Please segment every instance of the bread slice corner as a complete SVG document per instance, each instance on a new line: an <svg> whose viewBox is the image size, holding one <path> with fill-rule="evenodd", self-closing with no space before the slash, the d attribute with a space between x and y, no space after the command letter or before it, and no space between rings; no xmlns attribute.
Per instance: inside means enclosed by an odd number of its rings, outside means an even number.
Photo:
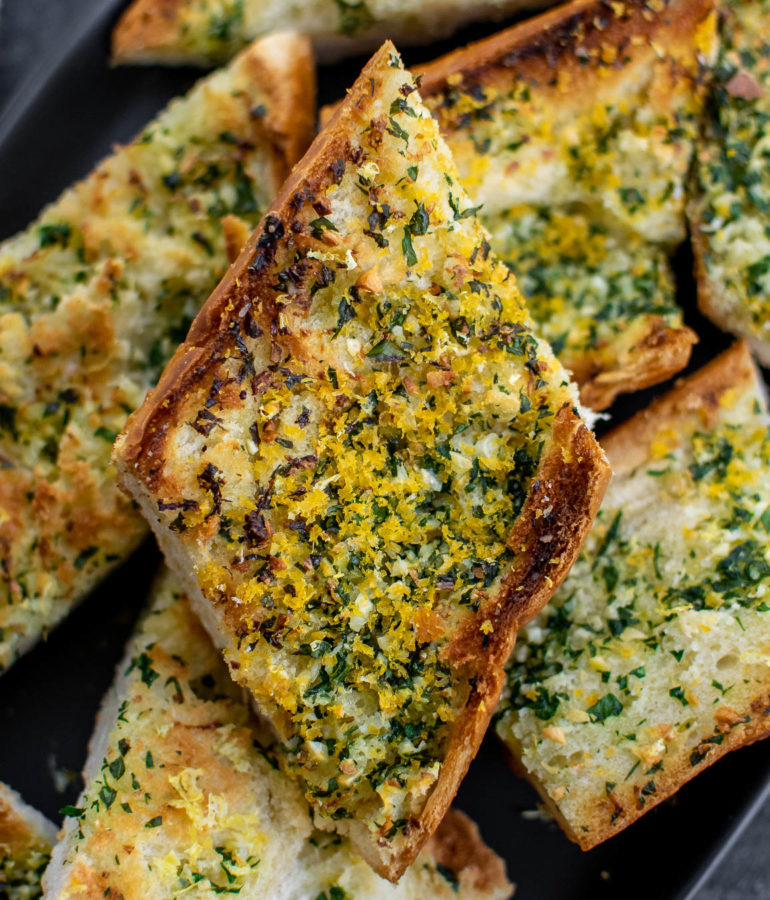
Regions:
<svg viewBox="0 0 770 900"><path fill-rule="evenodd" d="M46 817L23 801L20 795L5 784L0 783L0 896L14 898L39 897L42 875L49 861L56 836L56 828Z"/></svg>
<svg viewBox="0 0 770 900"><path fill-rule="evenodd" d="M594 528L570 574L545 613L522 632L511 662L496 725L515 770L530 779L570 838L587 850L624 829L726 753L770 735L770 675L767 652L770 639L770 566L766 551L770 487L767 471L768 417L764 387L745 343L741 341L608 435L603 442L615 474Z"/></svg>
<svg viewBox="0 0 770 900"><path fill-rule="evenodd" d="M685 188L705 95L704 74L717 49L714 0L670 0L653 8L639 1L613 6L598 0L574 0L427 64L421 71L421 91L455 157L464 184L491 233L493 249L511 266L531 304L534 318L580 386L582 403L595 410L606 409L620 394L636 391L667 379L686 366L697 335L682 322L667 254L685 238Z"/></svg>

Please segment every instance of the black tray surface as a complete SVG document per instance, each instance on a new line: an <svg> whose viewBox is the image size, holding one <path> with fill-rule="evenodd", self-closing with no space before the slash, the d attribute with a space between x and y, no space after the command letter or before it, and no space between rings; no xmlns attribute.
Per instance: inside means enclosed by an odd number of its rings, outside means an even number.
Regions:
<svg viewBox="0 0 770 900"><path fill-rule="evenodd" d="M517 900L606 900L766 900L770 895L770 870L765 849L770 839L770 747L761 743L725 758L621 835L585 854L538 813L536 792L510 772L494 739L488 737L460 790L456 804L478 821L486 841L506 859L509 875L517 884ZM123 0L6 0L0 19L0 240L21 229L66 186L83 175L118 142L129 140L171 97L186 90L201 73L190 70L108 68L109 33ZM81 787L79 774L100 700L109 685L161 557L149 542L42 644L13 666L0 680L0 777L57 822L60 807L74 801ZM695 311L689 251L683 249L677 260L681 300L688 322L701 336L690 369L702 364L730 342L704 320ZM336 100L355 78L363 60L358 59L319 70L320 102ZM416 63L493 30L489 26L467 29L453 41L404 53L407 64ZM660 388L621 400L612 411L613 425L644 405Z"/></svg>

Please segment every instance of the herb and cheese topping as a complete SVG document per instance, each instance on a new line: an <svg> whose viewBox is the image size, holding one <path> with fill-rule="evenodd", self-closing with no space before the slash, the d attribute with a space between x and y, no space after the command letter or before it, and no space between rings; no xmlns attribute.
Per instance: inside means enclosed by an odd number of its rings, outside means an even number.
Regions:
<svg viewBox="0 0 770 900"><path fill-rule="evenodd" d="M770 150L770 4L767 0L730 0L724 4L719 60L713 71L712 116L708 124L708 141L699 154L698 179L699 197L695 200L694 216L699 234L696 238L701 273L708 296L701 299L707 313L726 329L750 338L766 365L770 359L767 347L770 336L770 168L768 161Z"/></svg>
<svg viewBox="0 0 770 900"><path fill-rule="evenodd" d="M511 272L495 258L431 118L395 53L384 48L366 68L344 113L345 131L330 131L331 159L316 149L309 157L317 168L289 189L289 215L269 214L256 243L253 266L218 296L223 312L205 346L211 360L206 373L163 380L144 421L140 465L151 498L140 492L147 516L157 519L171 559L185 553L214 616L233 676L248 688L281 737L283 764L304 783L314 808L343 831L364 826L364 839L390 851L408 839L438 780L461 714L471 715L484 665L498 672L513 640L513 620L499 624L513 584L508 573L530 561L524 540L510 541L517 520L528 535L544 529L535 580L546 588L572 551L560 546L561 496L550 480L532 481L552 453L575 467L576 483L605 468L574 409L575 391L547 345L535 337ZM553 440L558 429L586 440L580 453ZM586 487L568 515L591 503L594 487ZM479 658L461 660L463 641L478 646Z"/></svg>
<svg viewBox="0 0 770 900"><path fill-rule="evenodd" d="M107 159L88 178L68 191L24 232L0 244L0 553L3 575L0 585L0 672L8 666L114 566L125 558L145 533L145 525L116 486L110 456L112 444L131 411L139 405L227 266L222 219L231 214L256 223L284 169L271 145L273 125L259 69L263 43L194 88L187 98L176 101L131 144ZM298 39L287 39L290 47L308 53Z"/></svg>
<svg viewBox="0 0 770 900"><path fill-rule="evenodd" d="M161 6L154 0L135 0L116 27L113 37L113 56L121 63L146 62L206 64L225 61L256 37L290 28L313 39L322 58L326 61L375 49L386 37L400 44L428 43L447 36L467 22L498 19L522 9L530 9L547 5L547 0L378 0L176 0Z"/></svg>
<svg viewBox="0 0 770 900"><path fill-rule="evenodd" d="M101 739L92 757L84 791L76 806L67 808L68 821L46 880L47 896L86 900L117 896L129 898L211 897L222 894L247 898L290 897L294 900L372 900L382 896L412 900L459 897L500 900L510 893L501 862L475 838L476 860L467 866L448 863L438 847L428 849L396 888L380 880L354 852L349 841L314 830L302 791L277 770L259 740L249 712L227 670L170 574L159 578L152 603L131 644L126 667L101 718Z"/></svg>
<svg viewBox="0 0 770 900"><path fill-rule="evenodd" d="M55 833L55 827L37 811L27 806L14 791L0 782L0 896L5 900L36 900L42 895L41 879L50 859Z"/></svg>
<svg viewBox="0 0 770 900"><path fill-rule="evenodd" d="M770 443L767 414L754 375L744 384L717 391L704 401L683 399L680 415L664 422L633 470L621 472L613 481L582 553L546 611L522 631L509 668L507 685L498 714L497 731L564 820L573 838L587 847L619 830L724 751L766 733L770 684ZM722 362L725 380L750 367L745 349ZM622 466L631 439L621 440L617 457L608 443L611 460Z"/></svg>
<svg viewBox="0 0 770 900"><path fill-rule="evenodd" d="M549 14L429 66L426 72L427 100L455 157L463 184L479 207L494 249L515 271L541 333L561 350L560 357L582 385L597 372L623 369L649 332L682 328L682 316L674 301L673 279L667 255L685 237L684 192L702 101L700 70L714 43L714 16L709 2L673 2L622 2Z"/></svg>
<svg viewBox="0 0 770 900"><path fill-rule="evenodd" d="M527 206L514 208L487 222L493 246L514 271L533 317L538 322L541 334L549 340L554 351L582 382L590 372L585 361L590 356L590 367L609 371L628 357L649 332L649 323L653 318L674 328L682 325L681 311L675 301L675 287L666 249L631 232L620 232L585 213L569 213L556 208Z"/></svg>

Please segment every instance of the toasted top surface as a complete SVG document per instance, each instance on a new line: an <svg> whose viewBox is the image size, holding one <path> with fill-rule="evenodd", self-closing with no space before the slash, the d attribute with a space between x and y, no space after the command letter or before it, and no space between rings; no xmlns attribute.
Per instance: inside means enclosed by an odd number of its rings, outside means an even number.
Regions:
<svg viewBox="0 0 770 900"><path fill-rule="evenodd" d="M15 791L0 782L0 896L6 900L36 900L41 894L41 878L50 858L55 832L54 826L39 813L26 805Z"/></svg>
<svg viewBox="0 0 770 900"><path fill-rule="evenodd" d="M607 407L618 391L637 389L672 374L687 362L690 339L685 340L679 311L666 253L685 236L684 188L703 99L701 68L716 46L713 0L609 3L577 0L427 65L421 87L457 162L462 181L481 210L494 249L514 270L538 326L583 388L584 401L597 408Z"/></svg>
<svg viewBox="0 0 770 900"><path fill-rule="evenodd" d="M290 27L312 38L322 58L329 59L372 50L387 37L402 43L417 43L434 41L449 34L465 22L499 18L520 9L548 5L544 0L135 0L121 18L113 34L113 57L118 62L206 63L225 60L254 37Z"/></svg>
<svg viewBox="0 0 770 900"><path fill-rule="evenodd" d="M770 111L770 2L766 0L732 0L723 4L720 56L713 75L712 118L707 129L708 140L699 153L698 181L701 194L694 206L694 219L699 234L696 240L705 308L724 327L763 343L762 359L766 365L770 359L767 343L770 339L770 191L770 171L766 157Z"/></svg>
<svg viewBox="0 0 770 900"><path fill-rule="evenodd" d="M0 586L0 671L63 615L117 561L126 556L144 533L144 525L115 485L109 458L112 442L130 413L141 401L227 265L221 219L231 213L255 222L308 140L312 122L312 66L305 40L278 36L253 46L227 68L202 81L187 97L171 104L134 142L111 155L89 177L66 192L24 232L0 244L0 554L5 575ZM295 119L289 123L285 105L291 101Z"/></svg>
<svg viewBox="0 0 770 900"><path fill-rule="evenodd" d="M770 560L767 536L770 525L770 445L763 391L745 345L736 346L610 435L604 443L616 474L583 551L547 611L524 630L514 653L497 728L522 767L536 783L574 839L587 848L620 830L726 751L768 733L770 688Z"/></svg>
<svg viewBox="0 0 770 900"><path fill-rule="evenodd" d="M165 573L157 582L151 606L130 646L128 668L120 674L98 726L102 734L93 747L85 789L72 814L46 880L46 897L99 898L117 896L163 900L172 896L209 897L226 892L246 898L290 897L294 900L366 900L387 896L409 900L458 897L501 900L511 893L502 862L482 843L474 826L458 812L451 815L434 845L429 847L396 889L379 879L353 851L348 841L315 830L300 790L275 768L256 739L248 711L219 656L171 576ZM467 838L468 855L448 860L445 848L460 836Z"/></svg>
<svg viewBox="0 0 770 900"><path fill-rule="evenodd" d="M715 50L715 19L711 0L655 2L636 0L611 5L589 0L577 0L434 62L423 69L421 88L452 150L464 185L488 217L521 203L553 205L577 204L588 207L598 221L612 224L660 243L680 241L684 234L684 185L700 108L700 66Z"/></svg>
<svg viewBox="0 0 770 900"><path fill-rule="evenodd" d="M491 710L484 693L499 691L498 672L512 645L517 617L534 614L566 569L605 484L605 464L573 408L575 392L547 345L536 338L509 270L494 258L432 119L390 44L366 66L339 114L315 143L236 265L202 312L147 405L134 416L115 450L123 475L175 555L181 547L217 620L217 630L233 672L278 730L287 767L304 780L315 808L343 829L354 818L383 849L410 843L456 736L464 760L446 767L454 788L437 796L447 805ZM473 721L473 736L458 737L464 721Z"/></svg>

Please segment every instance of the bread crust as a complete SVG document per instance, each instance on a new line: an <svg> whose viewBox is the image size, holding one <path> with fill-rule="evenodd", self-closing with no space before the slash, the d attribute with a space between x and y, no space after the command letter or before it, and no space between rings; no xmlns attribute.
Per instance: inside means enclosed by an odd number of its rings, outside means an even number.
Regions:
<svg viewBox="0 0 770 900"><path fill-rule="evenodd" d="M439 778L419 819L408 824L405 850L386 865L374 845L357 842L359 850L376 872L395 882L440 823L480 743L498 699L503 684L503 666L514 644L516 629L539 611L565 576L596 514L611 472L591 433L568 404L557 413L552 446L542 459L531 490L508 542L521 549L521 563L505 577L501 595L484 600L476 616L452 638L445 652L455 671L475 678L474 685L455 723ZM387 43L364 69L353 90L290 177L265 220L196 319L184 345L180 347L162 377L156 391L132 417L116 445L114 456L123 486L145 505L164 544L169 545L169 536L152 511L151 495L160 486L165 443L185 398L200 390L212 365L228 351L228 318L238 314L246 296L269 304L268 275L261 279L248 272L258 246L265 246L267 222L280 221L282 233L290 234L300 199L328 184L330 167L347 153L352 125L360 119L359 104L364 105L371 94L371 83L393 48ZM487 621L487 637L478 629L481 621Z"/></svg>
<svg viewBox="0 0 770 900"><path fill-rule="evenodd" d="M599 363L594 363L590 357L574 361L571 367L574 377L580 387L581 402L590 409L600 411L609 408L620 394L635 392L662 382L683 369L688 364L693 346L699 340L694 331L688 327L672 328L661 319L654 317L642 338L635 343L626 358L617 361L617 367L604 367Z"/></svg>
<svg viewBox="0 0 770 900"><path fill-rule="evenodd" d="M513 892L506 876L504 861L483 842L477 825L462 811L453 808L448 811L435 833L427 843L426 848L438 865L442 865L459 874L460 892L469 891L503 897L512 896Z"/></svg>
<svg viewBox="0 0 770 900"><path fill-rule="evenodd" d="M654 12L645 0L627 0L614 11L599 0L573 0L567 3L451 53L419 69L422 78L421 89L426 98L445 90L449 77L503 87L510 85L514 79L525 77L556 102L568 106L575 105L575 96L560 89L553 76L557 69L570 75L570 85L578 89L589 84L602 95L601 85L595 83L595 70L606 67L599 56L590 56L591 62L575 53L579 47L591 53L609 45L632 54L635 61L656 56L656 52L649 40L665 36L665 50L676 57L691 55L691 34L715 6L712 0L668 0ZM609 76L604 86L606 91L615 91L617 86ZM632 34L647 40L630 42ZM619 73L623 66L615 66Z"/></svg>

